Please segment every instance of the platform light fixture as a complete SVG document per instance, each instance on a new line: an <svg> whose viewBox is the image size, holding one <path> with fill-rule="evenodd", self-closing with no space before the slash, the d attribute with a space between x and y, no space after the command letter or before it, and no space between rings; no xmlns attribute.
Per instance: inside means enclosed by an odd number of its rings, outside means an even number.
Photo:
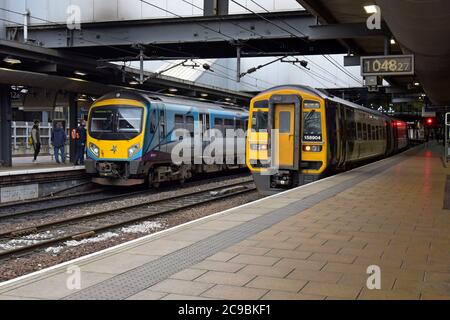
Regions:
<svg viewBox="0 0 450 320"><path fill-rule="evenodd" d="M84 72L76 70L75 72L74 70L74 74L80 76L84 76L88 75Z"/></svg>
<svg viewBox="0 0 450 320"><path fill-rule="evenodd" d="M391 45L395 45L396 43L395 39L392 38L390 41Z"/></svg>
<svg viewBox="0 0 450 320"><path fill-rule="evenodd" d="M224 99L227 101L230 102L232 99L228 97Z"/></svg>
<svg viewBox="0 0 450 320"><path fill-rule="evenodd" d="M420 83L418 82L414 82L414 86L420 86Z"/></svg>
<svg viewBox="0 0 450 320"><path fill-rule="evenodd" d="M129 85L137 85L140 83L137 81L133 81L135 80L131 81L130 80Z"/></svg>
<svg viewBox="0 0 450 320"><path fill-rule="evenodd" d="M23 62L19 59L10 57L7 57L3 59L3 61L9 64L13 65L17 64L21 64Z"/></svg>
<svg viewBox="0 0 450 320"><path fill-rule="evenodd" d="M169 92L175 93L178 92L178 89L174 88L169 88Z"/></svg>
<svg viewBox="0 0 450 320"><path fill-rule="evenodd" d="M206 93L201 93L201 95L200 93L201 97L208 97L208 94Z"/></svg>
<svg viewBox="0 0 450 320"><path fill-rule="evenodd" d="M377 7L376 5L372 4L368 5L366 5L365 4L364 9L367 14L373 14L378 12Z"/></svg>

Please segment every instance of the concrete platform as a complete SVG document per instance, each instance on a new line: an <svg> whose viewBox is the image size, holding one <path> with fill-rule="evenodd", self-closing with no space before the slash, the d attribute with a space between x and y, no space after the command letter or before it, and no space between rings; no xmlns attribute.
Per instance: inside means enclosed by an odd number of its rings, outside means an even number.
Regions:
<svg viewBox="0 0 450 320"><path fill-rule="evenodd" d="M0 285L0 299L284 299L450 299L450 208L443 209L449 170L442 166L439 147L426 148L420 147L406 153L237 208L223 212L30 275ZM381 290L369 290L366 285L368 277L367 268L373 265L379 266L381 271ZM80 270L81 289L70 290L67 285L75 279L70 271Z"/></svg>
<svg viewBox="0 0 450 320"><path fill-rule="evenodd" d="M0 177L5 176L20 175L27 174L44 173L64 171L84 170L84 166L75 166L69 162L66 162L66 164L57 164L52 156L42 156L38 158L36 163L32 163L33 157L13 157L13 167L0 167Z"/></svg>
<svg viewBox="0 0 450 320"><path fill-rule="evenodd" d="M85 183L90 180L89 176L85 173L85 166L74 166L70 163L64 164L58 164L49 156L41 156L36 163L32 163L33 157L19 157L13 158L13 167L0 167L0 204L28 200L47 196Z"/></svg>

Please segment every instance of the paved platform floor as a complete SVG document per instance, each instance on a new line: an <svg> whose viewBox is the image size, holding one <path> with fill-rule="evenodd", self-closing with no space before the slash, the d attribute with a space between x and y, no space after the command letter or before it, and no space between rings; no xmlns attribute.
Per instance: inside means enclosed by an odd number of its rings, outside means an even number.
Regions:
<svg viewBox="0 0 450 320"><path fill-rule="evenodd" d="M59 171L76 170L80 170L84 169L84 166L75 166L67 160L65 164L57 164L52 156L39 156L36 163L32 163L33 157L13 157L13 167L0 167L0 176L11 175L16 175L36 173L43 173Z"/></svg>
<svg viewBox="0 0 450 320"><path fill-rule="evenodd" d="M450 299L450 211L443 208L447 180L450 170L443 167L438 146L427 149L420 147L406 153L238 208L230 210L151 236L14 281L0 285L0 299L284 299ZM381 273L381 290L369 290L366 285L368 277L367 268L373 265L379 266ZM70 290L66 284L76 283L76 268L80 268L81 290Z"/></svg>

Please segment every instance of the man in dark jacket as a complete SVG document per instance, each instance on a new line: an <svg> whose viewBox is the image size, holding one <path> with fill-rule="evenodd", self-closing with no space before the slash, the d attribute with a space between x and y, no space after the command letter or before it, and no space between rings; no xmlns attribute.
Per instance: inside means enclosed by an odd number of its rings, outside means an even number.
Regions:
<svg viewBox="0 0 450 320"><path fill-rule="evenodd" d="M86 127L86 121L82 120L80 125L76 130L75 143L76 141L76 148L75 165L84 165L84 158L86 143L86 130L85 125Z"/></svg>
<svg viewBox="0 0 450 320"><path fill-rule="evenodd" d="M39 155L41 149L41 145L40 126L39 128L40 123L37 119L35 122L34 120L34 126L33 126L31 135L33 148L34 148L34 154L33 163L36 163L38 155Z"/></svg>
<svg viewBox="0 0 450 320"><path fill-rule="evenodd" d="M51 140L54 147L54 153L55 159L58 164L63 163L65 163L65 150L66 134L61 123L57 123L56 128L53 130ZM59 156L61 156L61 160L60 161Z"/></svg>

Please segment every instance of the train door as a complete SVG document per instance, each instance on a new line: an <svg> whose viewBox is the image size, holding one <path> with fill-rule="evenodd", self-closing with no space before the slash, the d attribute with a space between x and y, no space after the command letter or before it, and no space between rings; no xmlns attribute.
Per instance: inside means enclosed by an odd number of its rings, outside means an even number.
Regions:
<svg viewBox="0 0 450 320"><path fill-rule="evenodd" d="M280 167L286 167L290 168L295 166L295 139L294 141L295 133L295 104L284 104L282 105L276 105L275 110L274 129L279 131L278 144L277 148L279 157L279 163Z"/></svg>
<svg viewBox="0 0 450 320"><path fill-rule="evenodd" d="M205 148L209 145L210 137L211 139L210 124L210 117L209 113L201 113L200 116L201 125L202 137L202 155L204 154Z"/></svg>
<svg viewBox="0 0 450 320"><path fill-rule="evenodd" d="M164 152L168 151L167 150L167 132L166 113L165 104L158 104L159 116L159 151Z"/></svg>

